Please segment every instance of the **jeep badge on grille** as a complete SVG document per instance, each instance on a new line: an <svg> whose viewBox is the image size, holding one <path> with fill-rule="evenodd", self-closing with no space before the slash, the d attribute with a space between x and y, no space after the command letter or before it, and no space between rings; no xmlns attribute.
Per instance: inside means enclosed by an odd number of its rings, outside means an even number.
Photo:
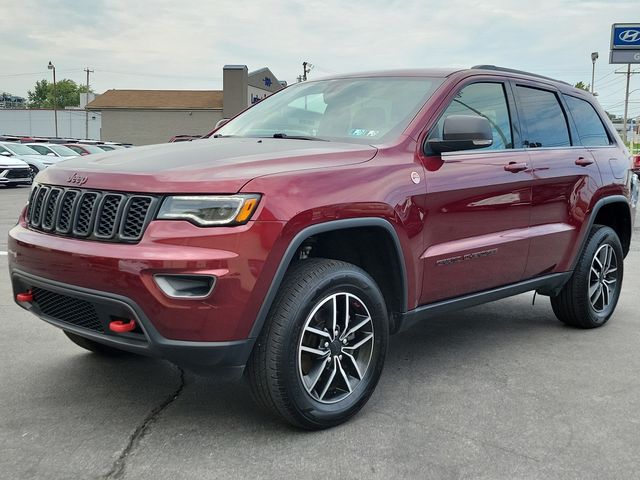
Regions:
<svg viewBox="0 0 640 480"><path fill-rule="evenodd" d="M82 185L86 183L88 179L88 177L79 175L78 173L73 173L73 175L69 176L67 180L68 183L76 184L78 185Z"/></svg>

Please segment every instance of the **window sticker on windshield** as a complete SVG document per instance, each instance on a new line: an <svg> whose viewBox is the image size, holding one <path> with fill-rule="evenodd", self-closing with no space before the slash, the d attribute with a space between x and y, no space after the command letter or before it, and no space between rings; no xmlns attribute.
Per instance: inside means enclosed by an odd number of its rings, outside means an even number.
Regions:
<svg viewBox="0 0 640 480"><path fill-rule="evenodd" d="M349 133L352 136L368 136L373 137L378 136L379 132L378 130L356 129L351 129Z"/></svg>

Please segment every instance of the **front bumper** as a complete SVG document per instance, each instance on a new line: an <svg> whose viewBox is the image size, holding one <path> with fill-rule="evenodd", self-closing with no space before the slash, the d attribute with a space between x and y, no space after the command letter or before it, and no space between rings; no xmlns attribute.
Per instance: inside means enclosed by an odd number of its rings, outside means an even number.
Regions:
<svg viewBox="0 0 640 480"><path fill-rule="evenodd" d="M17 185L27 185L31 183L30 170L27 168L17 167L0 167L0 185L14 184Z"/></svg>
<svg viewBox="0 0 640 480"><path fill-rule="evenodd" d="M112 347L134 353L168 360L179 366L201 374L214 374L221 379L234 379L240 377L253 347L255 339L250 339L221 342L198 342L167 339L160 334L140 307L131 299L110 293L83 288L41 278L13 268L11 276L14 292L37 291L33 302L16 302L22 307L49 323L64 330ZM138 327L135 331L123 334L110 332L107 327L108 321L115 318L135 319ZM45 301L39 301L38 294L45 298L56 298L56 307L51 309ZM87 321L88 310L94 319L93 323Z"/></svg>
<svg viewBox="0 0 640 480"><path fill-rule="evenodd" d="M136 244L126 244L75 239L28 229L22 219L9 233L8 248L9 267L12 274L28 275L37 280L65 285L78 291L96 292L98 296L127 299L128 304L135 305L161 337L169 340L193 342L231 342L249 338L252 327L267 290L272 267L268 266L271 251L282 230L280 222L250 222L244 226L209 229L200 228L183 221L154 221L149 224L140 242ZM216 284L212 293L205 298L183 299L170 298L161 291L153 278L158 274L170 274L211 275L216 277Z"/></svg>

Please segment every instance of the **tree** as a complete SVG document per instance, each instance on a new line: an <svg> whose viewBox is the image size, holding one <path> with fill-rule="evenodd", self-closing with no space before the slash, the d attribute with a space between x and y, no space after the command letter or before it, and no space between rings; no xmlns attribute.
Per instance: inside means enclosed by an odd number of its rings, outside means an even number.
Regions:
<svg viewBox="0 0 640 480"><path fill-rule="evenodd" d="M580 81L573 85L577 88L590 92L590 85L585 83L581 81Z"/></svg>
<svg viewBox="0 0 640 480"><path fill-rule="evenodd" d="M34 91L28 91L28 104L30 108L43 108L47 100L48 92L49 88L47 80L43 79L44 80L37 81L35 85Z"/></svg>
<svg viewBox="0 0 640 480"><path fill-rule="evenodd" d="M87 89L85 85L77 85L73 80L67 79L63 79L57 82L55 86L44 79L37 81L33 91L28 91L28 103L30 108L51 108L56 107L62 109L69 106L79 106L80 100L80 93L86 93Z"/></svg>

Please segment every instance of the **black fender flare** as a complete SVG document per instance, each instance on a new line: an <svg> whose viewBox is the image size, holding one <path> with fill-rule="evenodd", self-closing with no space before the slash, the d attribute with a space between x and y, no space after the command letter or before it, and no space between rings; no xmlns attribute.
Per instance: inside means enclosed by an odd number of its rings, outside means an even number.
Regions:
<svg viewBox="0 0 640 480"><path fill-rule="evenodd" d="M570 271L574 271L581 255L584 250L589 234L589 232L593 226L598 213L603 206L615 203L623 203L627 208L630 221L631 219L631 209L628 198L622 195L611 195L613 196L608 196L597 201L591 210L584 233L580 242L580 248L572 262Z"/></svg>
<svg viewBox="0 0 640 480"><path fill-rule="evenodd" d="M312 225L303 229L297 233L287 247L269 287L250 332L249 338L257 338L261 332L269 312L289 266L295 254L304 241L311 236L332 231L342 230L352 228L374 227L381 228L389 233L394 243L396 253L401 272L402 311L407 312L408 291L406 267L398 234L390 222L382 218L376 217L366 217L362 218L345 219L329 221Z"/></svg>

